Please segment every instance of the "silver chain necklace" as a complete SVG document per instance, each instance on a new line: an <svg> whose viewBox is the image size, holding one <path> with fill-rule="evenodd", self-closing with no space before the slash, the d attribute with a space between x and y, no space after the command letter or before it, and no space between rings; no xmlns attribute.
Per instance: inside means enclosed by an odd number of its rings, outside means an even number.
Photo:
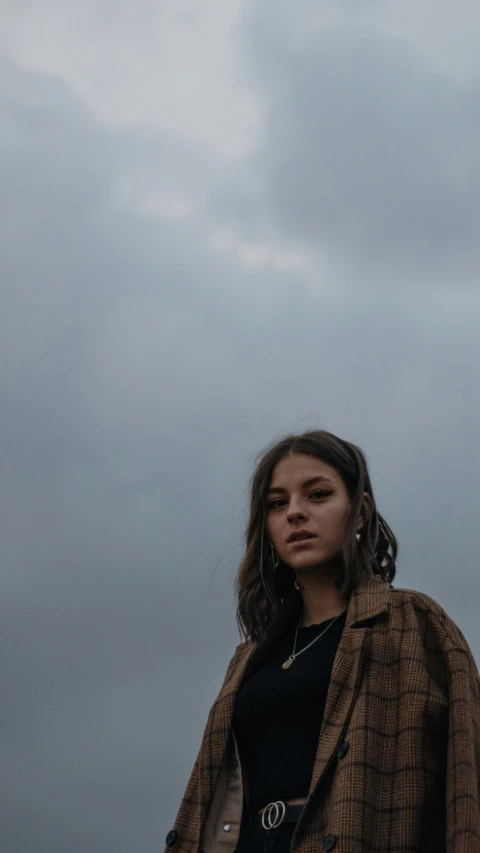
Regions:
<svg viewBox="0 0 480 853"><path fill-rule="evenodd" d="M297 626L295 637L294 647L293 652L289 657L282 665L282 669L288 669L292 664L297 656L302 653L306 650L322 636L326 633L326 632L336 621L343 613L337 615L327 626L314 640L301 650L297 653L295 653L297 638L298 631L302 617L301 616Z"/></svg>

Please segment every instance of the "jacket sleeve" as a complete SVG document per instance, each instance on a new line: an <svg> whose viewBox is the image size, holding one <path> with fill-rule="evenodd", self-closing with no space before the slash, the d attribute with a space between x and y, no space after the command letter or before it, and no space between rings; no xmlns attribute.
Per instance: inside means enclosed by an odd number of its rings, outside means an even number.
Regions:
<svg viewBox="0 0 480 853"><path fill-rule="evenodd" d="M449 667L449 711L446 780L446 853L478 853L480 849L480 681L477 667L466 641L447 652Z"/></svg>
<svg viewBox="0 0 480 853"><path fill-rule="evenodd" d="M173 828L168 832L165 842L164 853L190 853L196 843L196 833L200 804L199 792L200 772L200 761L201 747L200 747L176 815Z"/></svg>
<svg viewBox="0 0 480 853"><path fill-rule="evenodd" d="M201 744L177 813L173 828L169 834L175 833L175 839L170 844L166 839L165 853L189 853L198 847L201 811L202 807L201 776L202 759L205 763L204 752L205 740L210 727L213 708L212 706L207 719ZM236 648L227 668L221 690L232 676L240 653L244 643Z"/></svg>

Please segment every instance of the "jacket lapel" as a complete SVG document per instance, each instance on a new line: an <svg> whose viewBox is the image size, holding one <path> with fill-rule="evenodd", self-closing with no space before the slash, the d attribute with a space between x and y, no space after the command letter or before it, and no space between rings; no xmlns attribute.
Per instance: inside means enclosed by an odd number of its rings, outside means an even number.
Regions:
<svg viewBox="0 0 480 853"><path fill-rule="evenodd" d="M351 714L360 683L366 638L369 632L367 627L355 629L345 627L335 659L330 682L312 775L309 798L323 777L334 755Z"/></svg>
<svg viewBox="0 0 480 853"><path fill-rule="evenodd" d="M200 826L203 826L209 811L212 799L219 783L229 752L227 748L231 745L232 723L235 699L249 659L254 648L250 643L241 644L237 649L226 676L224 683L211 709L205 731L199 763L201 796L200 809Z"/></svg>
<svg viewBox="0 0 480 853"><path fill-rule="evenodd" d="M345 626L334 662L312 775L309 797L320 783L328 768L346 728L360 687L363 661L370 630L364 623L372 620L387 610L390 585L375 577L366 581L353 591L348 606Z"/></svg>

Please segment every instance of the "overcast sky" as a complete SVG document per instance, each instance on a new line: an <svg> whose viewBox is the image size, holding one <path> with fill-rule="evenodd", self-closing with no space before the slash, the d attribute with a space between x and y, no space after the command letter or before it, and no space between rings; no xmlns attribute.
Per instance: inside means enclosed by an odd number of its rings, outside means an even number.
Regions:
<svg viewBox="0 0 480 853"><path fill-rule="evenodd" d="M242 552L253 458L268 442L290 431L325 428L362 446L368 457L378 506L400 540L396 586L418 589L435 598L456 622L480 660L478 483L479 475L480 50L478 0L364 0L162 0L1 0L0 107L0 333L1 573L0 850L5 853L146 853L163 849L195 758L208 713L239 637L235 622L234 578Z"/></svg>

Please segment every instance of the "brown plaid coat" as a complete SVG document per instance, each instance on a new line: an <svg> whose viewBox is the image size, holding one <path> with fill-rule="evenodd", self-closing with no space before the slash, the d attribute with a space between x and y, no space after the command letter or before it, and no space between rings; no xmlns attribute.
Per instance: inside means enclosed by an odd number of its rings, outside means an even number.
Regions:
<svg viewBox="0 0 480 853"><path fill-rule="evenodd" d="M480 853L480 683L477 667L463 634L438 604L425 594L395 587L374 578L354 590L349 601L345 628L336 655L315 759L308 800L297 823L291 846L292 853L316 853L332 849L341 853ZM237 844L242 811L243 791L241 766L231 724L235 697L247 668L258 661L267 645L240 643L230 661L223 684L209 714L201 746L173 827L167 835L165 853L233 853Z"/></svg>

